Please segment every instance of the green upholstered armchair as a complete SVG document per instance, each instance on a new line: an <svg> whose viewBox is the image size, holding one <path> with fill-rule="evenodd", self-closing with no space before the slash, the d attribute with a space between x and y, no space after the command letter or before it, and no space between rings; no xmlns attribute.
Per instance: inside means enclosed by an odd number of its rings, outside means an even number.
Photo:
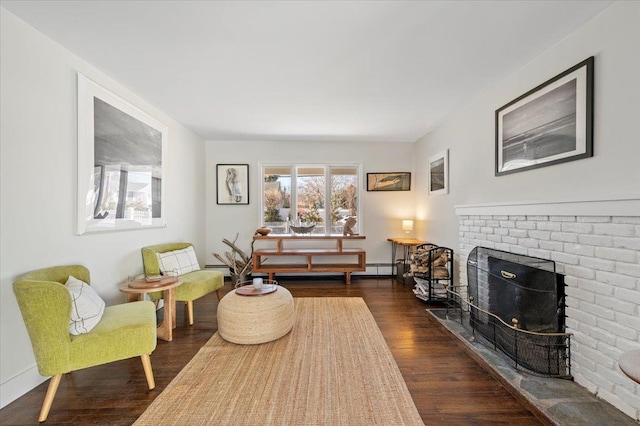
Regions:
<svg viewBox="0 0 640 426"><path fill-rule="evenodd" d="M175 293L175 300L186 302L190 325L194 324L193 301L210 293L215 291L219 301L221 298L220 290L224 285L224 276L222 272L216 271L197 270L179 276L183 284L176 288ZM148 246L141 249L144 268L146 276L157 275L161 273L157 254L164 253L176 250L181 250L192 246L192 243L181 242ZM149 295L154 300L159 300L162 296L162 292L154 292Z"/></svg>
<svg viewBox="0 0 640 426"><path fill-rule="evenodd" d="M64 285L70 275L89 284L90 280L90 273L85 267L77 265L53 267L37 270L22 276L14 283L13 288L32 344L39 373L43 376L52 376L39 417L40 423L46 420L63 374L80 369L139 356L141 357L149 389L153 389L155 385L150 359L150 355L156 347L156 319L154 303L147 301L129 303L106 307L100 321L90 332L76 336L69 333L72 300L70 292Z"/></svg>

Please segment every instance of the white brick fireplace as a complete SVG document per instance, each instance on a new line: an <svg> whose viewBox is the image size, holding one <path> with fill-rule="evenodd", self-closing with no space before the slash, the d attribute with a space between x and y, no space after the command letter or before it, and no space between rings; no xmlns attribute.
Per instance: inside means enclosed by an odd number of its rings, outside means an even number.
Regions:
<svg viewBox="0 0 640 426"><path fill-rule="evenodd" d="M576 382L636 420L640 419L640 386L625 376L618 367L618 359L623 352L640 348L640 199L567 202L457 206L456 211L459 221L459 243L458 256L461 285L467 284L466 260L469 253L476 245L555 261L557 272L565 274L567 331L573 334L571 344L572 372Z"/></svg>

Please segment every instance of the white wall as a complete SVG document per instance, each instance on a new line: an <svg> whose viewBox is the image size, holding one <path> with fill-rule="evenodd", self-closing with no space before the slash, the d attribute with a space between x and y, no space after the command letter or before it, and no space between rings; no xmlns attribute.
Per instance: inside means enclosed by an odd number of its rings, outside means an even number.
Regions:
<svg viewBox="0 0 640 426"><path fill-rule="evenodd" d="M205 204L204 141L102 73L1 8L1 83L0 90L1 126L0 313L0 392L2 407L44 380L37 373L31 346L12 289L12 283L19 275L35 269L56 265L78 263L88 267L92 275L92 284L109 304L124 302L124 298L116 287L130 275L142 273L140 249L144 245L188 239L196 245L200 259L204 264L204 220ZM169 126L169 147L165 165L166 193L164 197L167 228L76 236L75 221L76 201L77 101L76 72L85 75Z"/></svg>
<svg viewBox="0 0 640 426"><path fill-rule="evenodd" d="M494 222L501 217L512 218L513 210L519 210L523 218L534 215L534 222L521 225L521 239L511 249L544 257L544 248L553 247L549 255L567 275L568 326L575 335L572 350L575 381L637 420L640 413L637 397L639 387L618 371L617 360L621 352L639 346L638 307L622 300L640 300L640 273L637 255L624 240L616 243L615 237L640 237L640 208L640 97L640 2L618 2L481 97L416 143L415 166L419 191L426 191L427 173L420 167L432 154L447 148L450 152L450 195L417 198L417 216L426 219L420 237L454 248L464 255L472 245L496 245L505 239L484 223ZM498 177L494 176L495 110L534 87L592 55L595 56L595 104L594 157ZM574 221L559 227L568 235L550 235L549 239L564 237L567 244L555 241L541 243L528 238L527 229L547 229L551 226L561 226L555 220ZM455 205L461 210L478 210L465 219L459 228ZM606 261L593 261L589 251L605 253ZM616 229L599 232L600 226L590 224L599 221ZM607 318L596 318L588 309L606 312ZM620 310L610 309L610 298L619 301ZM595 249L586 242L601 238ZM591 238L577 237L569 232L580 232ZM589 304L589 298L599 301L596 308ZM625 227L627 234L620 234L616 226ZM506 225L499 225L500 231L510 233ZM563 254L576 249L583 255ZM477 229L465 229L471 220ZM585 268L589 263L598 265L592 270ZM535 217L550 222L537 224ZM596 213L605 205L607 213ZM575 271L589 270L579 277ZM611 326L613 320L625 326ZM610 329L629 331L625 335ZM570 203L579 200L594 203ZM615 280L608 279L615 270ZM620 200L606 203L601 200ZM629 307L632 313L622 312Z"/></svg>
<svg viewBox="0 0 640 426"><path fill-rule="evenodd" d="M640 156L640 49L640 2L617 2L599 15L458 113L451 117L435 130L417 142L414 163L418 193L425 193L427 185L426 161L432 155L448 147L449 151L450 194L445 196L417 197L417 215L426 221L420 236L444 245L458 246L458 226L453 207L459 205L535 201L555 201L630 198L640 198L640 168L637 163ZM494 176L495 152L494 114L495 110L536 86L592 55L595 56L595 108L594 157L498 177Z"/></svg>
<svg viewBox="0 0 640 426"><path fill-rule="evenodd" d="M315 163L347 162L362 163L363 169L362 213L363 217L359 233L367 238L356 245L367 250L367 263L390 263L391 259L389 237L400 237L404 235L401 230L401 220L413 217L415 199L417 192L414 184L411 191L385 192L366 192L365 173L410 171L413 143L407 143L308 142L302 143L277 141L253 142L230 142L208 141L206 145L207 201L207 264L221 264L211 253L222 253L227 247L220 241L224 238L232 239L240 232L239 246L249 251L252 234L260 225L260 173L259 164L268 162ZM249 164L250 190L250 205L216 205L216 164ZM388 269L380 273L389 273Z"/></svg>

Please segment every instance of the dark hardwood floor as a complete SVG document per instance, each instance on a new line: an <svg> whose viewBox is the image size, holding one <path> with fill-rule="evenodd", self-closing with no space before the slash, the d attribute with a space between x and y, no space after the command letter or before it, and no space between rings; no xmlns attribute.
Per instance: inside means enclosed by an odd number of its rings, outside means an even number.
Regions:
<svg viewBox="0 0 640 426"><path fill-rule="evenodd" d="M352 284L347 286L337 278L302 280L283 279L280 283L290 290L294 297L362 297L366 302L385 338L403 375L412 396L425 424L470 425L494 425L498 424L539 425L540 421L465 352L461 343L425 311L426 305L415 298L410 288L387 278L360 278L354 276ZM157 387L151 392L147 388L140 358L122 361L66 374L62 380L46 424L85 424L130 425L162 391L217 329L216 315L217 298L212 294L195 302L195 325L187 326L186 313L181 303L178 307L178 324L172 342L160 341L151 358ZM27 394L0 410L0 425L36 424L48 381ZM231 285L226 283L224 293L230 291ZM212 404L225 402L212 400Z"/></svg>

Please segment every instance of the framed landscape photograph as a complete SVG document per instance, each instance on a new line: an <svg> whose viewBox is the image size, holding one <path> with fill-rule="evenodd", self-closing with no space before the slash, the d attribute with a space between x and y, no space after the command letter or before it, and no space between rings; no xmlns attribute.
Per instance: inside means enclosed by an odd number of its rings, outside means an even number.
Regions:
<svg viewBox="0 0 640 426"><path fill-rule="evenodd" d="M496 176L512 173L593 156L593 78L594 57L590 57L505 105L496 111Z"/></svg>
<svg viewBox="0 0 640 426"><path fill-rule="evenodd" d="M392 172L390 173L367 173L367 191L410 191L411 187L411 172Z"/></svg>
<svg viewBox="0 0 640 426"><path fill-rule="evenodd" d="M249 164L218 164L216 168L217 184L216 188L217 204L222 205L249 205Z"/></svg>
<svg viewBox="0 0 640 426"><path fill-rule="evenodd" d="M86 233L138 229L165 226L163 165L168 139L168 128L161 122L82 75L78 73L78 155L77 234L81 235Z"/></svg>
<svg viewBox="0 0 640 426"><path fill-rule="evenodd" d="M430 157L428 161L428 191L429 195L443 195L448 193L449 189L448 174L448 150L445 150Z"/></svg>

